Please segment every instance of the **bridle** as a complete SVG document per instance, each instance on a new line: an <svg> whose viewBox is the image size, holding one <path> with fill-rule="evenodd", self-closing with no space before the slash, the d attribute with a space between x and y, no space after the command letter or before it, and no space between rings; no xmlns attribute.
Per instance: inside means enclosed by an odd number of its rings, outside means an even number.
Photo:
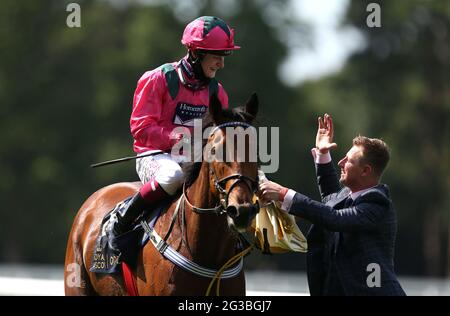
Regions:
<svg viewBox="0 0 450 316"><path fill-rule="evenodd" d="M220 197L220 201L214 208L202 208L195 206L191 203L189 201L187 197L185 183L183 185L183 198L195 213L204 213L220 215L227 213L229 197L233 189L241 182L247 186L252 194L256 193L258 189L258 179L253 179L239 173L232 174L219 179L215 173L214 170L210 169L210 173L214 180L214 186ZM246 128L253 126L244 122L227 122L217 126L211 131L210 136L222 128L227 127L236 127L240 126ZM236 179L229 188L227 191L225 188L227 182ZM256 212L259 210L259 204L254 202L253 206ZM240 214L227 214L235 217Z"/></svg>
<svg viewBox="0 0 450 316"><path fill-rule="evenodd" d="M231 192L239 183L243 182L250 189L251 193L255 193L258 188L258 181L247 176L237 173L229 175L219 179L211 168L210 173L214 180L214 186L220 196L220 202L213 208L202 208L192 205L187 198L186 189L186 183L183 184L183 192L181 197L178 201L177 205L173 214L169 228L164 238L160 237L155 230L150 227L144 220L140 222L155 248L166 258L176 265L187 271L200 276L211 278L210 288L215 279L226 279L236 277L241 271L243 267L243 257L252 249L252 245L246 248L233 257L219 270L212 269L201 266L186 258L168 244L167 239L171 232L180 208L181 210L181 217L184 221L185 203L196 213L201 213L221 215L226 214L231 217L235 217L239 216L238 210L235 210L234 214L230 214L230 210L236 207L228 207L228 199ZM220 128L228 126L237 126L250 127L250 124L239 122L230 122L218 126L212 131L210 135L214 134ZM252 205L252 211L250 215L254 215L259 212L259 204L257 202ZM239 247L243 247L245 238L239 233ZM224 188L229 180L235 180L228 190ZM181 235L184 236L183 230L184 224L183 221L181 225L182 228ZM229 268L236 263L235 267ZM208 287L207 295L210 293ZM219 280L216 285L219 286Z"/></svg>

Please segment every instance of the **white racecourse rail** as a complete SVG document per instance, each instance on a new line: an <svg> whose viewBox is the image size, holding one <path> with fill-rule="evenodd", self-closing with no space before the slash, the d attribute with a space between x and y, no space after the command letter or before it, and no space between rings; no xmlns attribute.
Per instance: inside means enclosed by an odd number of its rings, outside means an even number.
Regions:
<svg viewBox="0 0 450 316"><path fill-rule="evenodd" d="M42 267L18 265L17 266L7 265L0 265L0 295L7 296L64 296L63 267L58 266L48 267ZM309 295L307 290L306 279L304 275L300 275L298 279L287 274L278 274L271 272L246 272L247 292L247 296L302 296ZM297 281L306 286L300 291L292 291L294 285L291 281ZM267 288L269 284L271 289Z"/></svg>
<svg viewBox="0 0 450 316"><path fill-rule="evenodd" d="M16 278L0 277L0 295L5 296L64 296L64 287L63 280L50 280L42 279L20 278ZM247 290L247 296L303 296L310 295L307 293L281 292L259 291Z"/></svg>
<svg viewBox="0 0 450 316"><path fill-rule="evenodd" d="M17 295L24 296L60 296L64 295L63 273L63 266L57 266L45 267L22 265L0 265L0 295L6 295L13 296ZM309 295L306 275L303 273L291 273L276 271L246 271L247 293L248 296L305 296ZM400 282L408 295L421 296L450 296L450 279L400 277Z"/></svg>

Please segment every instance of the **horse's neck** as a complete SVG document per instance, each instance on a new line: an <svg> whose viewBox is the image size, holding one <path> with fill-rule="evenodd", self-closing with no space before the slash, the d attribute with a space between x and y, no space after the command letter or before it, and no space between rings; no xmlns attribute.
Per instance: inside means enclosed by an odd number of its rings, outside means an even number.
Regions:
<svg viewBox="0 0 450 316"><path fill-rule="evenodd" d="M194 182L189 188L187 194L190 202L197 207L204 208L210 208L214 206L218 203L218 196L215 196L211 190L209 182L209 163L203 162L201 167L197 178Z"/></svg>
<svg viewBox="0 0 450 316"><path fill-rule="evenodd" d="M236 242L236 238L232 236L229 230L226 215L206 214L199 214L189 209L186 214L187 218L187 225L188 241L194 261L214 266L218 264L222 264L230 258L234 254ZM209 168L208 163L203 162L199 175L195 181L188 190L187 195L190 202L197 207L204 208L208 208L215 207L219 201L217 195L210 189Z"/></svg>

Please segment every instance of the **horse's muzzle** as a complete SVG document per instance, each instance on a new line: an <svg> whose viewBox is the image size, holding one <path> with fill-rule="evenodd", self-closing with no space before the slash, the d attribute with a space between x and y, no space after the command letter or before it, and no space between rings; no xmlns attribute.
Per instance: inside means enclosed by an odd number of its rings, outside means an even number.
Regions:
<svg viewBox="0 0 450 316"><path fill-rule="evenodd" d="M259 211L259 203L251 204L247 204L235 205L230 205L226 208L226 212L229 217L233 220L235 229L239 232L245 232Z"/></svg>

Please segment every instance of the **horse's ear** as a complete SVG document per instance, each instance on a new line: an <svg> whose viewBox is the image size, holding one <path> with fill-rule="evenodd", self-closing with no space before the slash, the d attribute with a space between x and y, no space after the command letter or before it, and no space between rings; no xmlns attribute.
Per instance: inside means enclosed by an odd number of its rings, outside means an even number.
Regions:
<svg viewBox="0 0 450 316"><path fill-rule="evenodd" d="M210 98L209 111L215 123L220 122L221 112L222 114L222 105L216 93L213 93Z"/></svg>
<svg viewBox="0 0 450 316"><path fill-rule="evenodd" d="M246 112L255 118L257 114L258 110L259 102L258 97L256 93L253 93L250 97L245 106L245 108Z"/></svg>

